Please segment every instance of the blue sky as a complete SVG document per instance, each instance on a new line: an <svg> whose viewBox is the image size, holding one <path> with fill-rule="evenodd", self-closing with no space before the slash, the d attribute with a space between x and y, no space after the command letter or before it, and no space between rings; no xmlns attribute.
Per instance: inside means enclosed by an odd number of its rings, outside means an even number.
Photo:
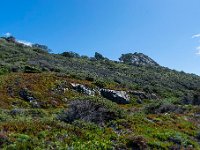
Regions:
<svg viewBox="0 0 200 150"><path fill-rule="evenodd" d="M182 70L189 73L194 73L200 75L200 19L200 0L29 0L12 0L10 1L1 1L0 18L0 34L10 33L17 38L21 40L48 45L52 49L54 53L60 53L64 51L73 51L91 56L97 51L111 59L117 60L122 53L135 52L141 52L146 54L153 58L160 64L167 67L181 71Z"/></svg>

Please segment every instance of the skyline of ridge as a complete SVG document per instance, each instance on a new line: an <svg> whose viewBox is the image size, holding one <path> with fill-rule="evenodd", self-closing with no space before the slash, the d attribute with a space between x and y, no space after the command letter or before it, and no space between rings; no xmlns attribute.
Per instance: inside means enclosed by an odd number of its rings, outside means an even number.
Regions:
<svg viewBox="0 0 200 150"><path fill-rule="evenodd" d="M200 75L199 65L200 63L200 22L199 17L200 11L198 7L200 5L200 1L196 0L190 1L174 0L165 1L153 0L149 1L141 0L114 0L108 1L104 0L98 1L93 1L89 0L83 1L79 0L71 1L59 0L61 1L50 0L47 2L38 0L32 1L28 1L22 0L19 4L17 1L9 2L3 1L1 6L6 6L1 9L0 22L1 26L0 31L1 36L12 33L15 36L22 42L30 42L43 44L48 46L52 49L54 53L60 53L64 51L74 51L82 55L85 54L89 56L93 55L95 51L99 52L110 59L117 60L120 54L127 53L141 52L156 60L160 65L181 71Z"/></svg>

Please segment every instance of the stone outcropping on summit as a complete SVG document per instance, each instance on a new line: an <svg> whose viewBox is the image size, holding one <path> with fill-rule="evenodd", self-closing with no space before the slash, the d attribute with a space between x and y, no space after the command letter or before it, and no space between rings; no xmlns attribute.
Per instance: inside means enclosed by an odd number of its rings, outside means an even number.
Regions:
<svg viewBox="0 0 200 150"><path fill-rule="evenodd" d="M119 59L121 61L128 64L143 66L159 66L159 64L153 60L153 59L146 55L142 53L138 53L137 52L133 53L123 54L122 55Z"/></svg>

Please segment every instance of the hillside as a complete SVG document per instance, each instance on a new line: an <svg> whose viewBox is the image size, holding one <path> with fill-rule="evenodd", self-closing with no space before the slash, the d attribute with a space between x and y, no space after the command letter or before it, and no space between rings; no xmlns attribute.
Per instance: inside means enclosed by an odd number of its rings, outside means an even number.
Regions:
<svg viewBox="0 0 200 150"><path fill-rule="evenodd" d="M48 47L36 44L31 46L24 45L18 42L13 38L0 38L0 124L0 148L5 149L95 149L168 149L200 149L200 118L199 114L200 108L200 77L196 75L172 70L161 66L155 61L142 53L124 54L120 57L120 61L112 61L97 53L91 58L71 52L65 52L61 54L53 54L48 52Z"/></svg>

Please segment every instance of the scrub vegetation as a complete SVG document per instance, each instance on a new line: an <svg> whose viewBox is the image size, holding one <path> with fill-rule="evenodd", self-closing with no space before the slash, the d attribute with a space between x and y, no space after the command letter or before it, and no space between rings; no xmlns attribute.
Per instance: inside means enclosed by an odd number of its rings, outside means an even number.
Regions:
<svg viewBox="0 0 200 150"><path fill-rule="evenodd" d="M28 46L16 42L14 37L5 38L3 36L0 40L0 149L9 150L30 150L34 149L38 150L43 149L48 150L63 149L85 150L90 149L116 149L121 150L136 149L141 150L158 149L187 150L192 149L196 150L200 149L200 77L194 74L188 74L184 72L180 72L163 67L159 65L152 59L145 55L140 53L128 54L122 54L119 61L114 61L110 60L99 53L95 53L94 57L81 56L71 51L67 51L60 54L52 54L47 46L36 44Z"/></svg>

